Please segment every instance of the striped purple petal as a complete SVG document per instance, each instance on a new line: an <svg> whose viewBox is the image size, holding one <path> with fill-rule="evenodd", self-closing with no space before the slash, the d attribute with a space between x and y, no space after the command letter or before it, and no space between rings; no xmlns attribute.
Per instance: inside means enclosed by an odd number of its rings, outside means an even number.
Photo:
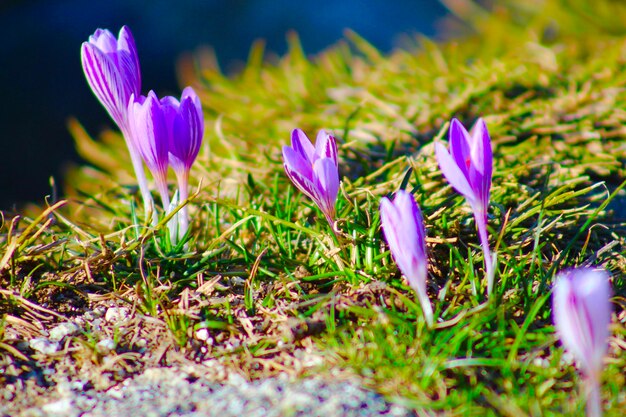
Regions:
<svg viewBox="0 0 626 417"><path fill-rule="evenodd" d="M456 162L441 143L437 142L435 145L435 150L438 163L441 171L452 187L466 198L472 206L477 199L477 198L466 176L456 163Z"/></svg>
<svg viewBox="0 0 626 417"><path fill-rule="evenodd" d="M332 219L335 215L335 206L339 188L339 180L337 167L334 162L334 161L328 158L320 158L313 165L313 173L318 196L320 200L318 204L326 216L328 218Z"/></svg>
<svg viewBox="0 0 626 417"><path fill-rule="evenodd" d="M156 179L165 180L167 175L168 163L168 134L164 111L158 98L154 92L152 90L147 97L134 100L134 96L128 107L129 123L132 139L135 146L144 161Z"/></svg>
<svg viewBox="0 0 626 417"><path fill-rule="evenodd" d="M81 48L81 61L88 82L93 92L119 127L124 131L127 129L127 109L131 95L139 96L141 88L141 78L138 58L134 40L130 31L127 27L123 27L120 31L118 40L114 37L112 33L104 29L98 29L89 38L88 42L84 42Z"/></svg>
<svg viewBox="0 0 626 417"><path fill-rule="evenodd" d="M310 141L304 132L300 129L294 129L292 132L292 148L302 156L311 166L316 158L315 148Z"/></svg>
<svg viewBox="0 0 626 417"><path fill-rule="evenodd" d="M318 158L329 158L334 162L336 167L338 167L337 148L336 141L334 137L330 135L324 130L320 130L317 136L315 146L315 153Z"/></svg>

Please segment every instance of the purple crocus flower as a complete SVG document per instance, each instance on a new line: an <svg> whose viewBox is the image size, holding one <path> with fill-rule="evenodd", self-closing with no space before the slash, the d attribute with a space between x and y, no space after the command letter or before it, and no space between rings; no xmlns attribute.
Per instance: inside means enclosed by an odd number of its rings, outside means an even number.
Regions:
<svg viewBox="0 0 626 417"><path fill-rule="evenodd" d="M168 135L169 164L173 169L177 177L180 202L188 199L188 186L189 172L199 152L204 132L204 120L200 101L195 92L190 86L183 90L180 102L175 98L170 96L164 97L161 101L165 113ZM187 205L180 210L178 234L184 235L187 231L189 222Z"/></svg>
<svg viewBox="0 0 626 417"><path fill-rule="evenodd" d="M286 173L296 187L315 202L325 216L330 225L334 224L335 210L335 205L339 188L339 180L336 139L323 130L318 132L315 147L310 141L303 131L295 128L292 132L292 146L283 146L283 153L284 166Z"/></svg>
<svg viewBox="0 0 626 417"><path fill-rule="evenodd" d="M91 89L121 130L126 141L134 169L144 202L146 212L152 209L152 199L148 187L142 163L137 149L134 148L130 135L127 110L131 96L139 97L141 88L141 77L138 57L134 39L129 29L125 25L120 31L117 40L111 32L105 29L99 29L81 46L81 59L84 72Z"/></svg>
<svg viewBox="0 0 626 417"><path fill-rule="evenodd" d="M109 31L105 29L97 29L87 42L83 43L81 50L82 65L87 79L94 93L120 128L124 131L127 123L127 106L131 95L139 96L141 87L141 77L137 52L132 33L125 25L120 31L118 39Z"/></svg>
<svg viewBox="0 0 626 417"><path fill-rule="evenodd" d="M493 167L491 141L484 119L479 118L469 133L457 119L452 119L449 131L450 152L440 143L435 144L436 156L442 173L455 190L464 196L473 210L484 256L488 287L488 295L492 294L494 275L492 257L489 248L487 226L487 218Z"/></svg>
<svg viewBox="0 0 626 417"><path fill-rule="evenodd" d="M394 259L400 270L407 279L410 285L416 292L429 328L433 323L433 311L426 291L427 263L425 233L421 211L410 193L399 189L392 203L388 198L383 198L380 205L380 217L386 240Z"/></svg>
<svg viewBox="0 0 626 417"><path fill-rule="evenodd" d="M557 275L553 296L553 318L557 332L563 345L575 358L583 374L586 378L588 399L587 404L587 416L601 416L600 384L600 376L602 368L602 361L608 347L609 327L611 316L611 306L610 302L611 292L608 273L606 271L587 268L570 269Z"/></svg>
<svg viewBox="0 0 626 417"><path fill-rule="evenodd" d="M170 203L167 182L169 134L165 108L154 92L150 91L147 97L131 95L131 100L128 105L128 117L130 134L133 144L150 170L152 174L161 197L164 209L168 211Z"/></svg>

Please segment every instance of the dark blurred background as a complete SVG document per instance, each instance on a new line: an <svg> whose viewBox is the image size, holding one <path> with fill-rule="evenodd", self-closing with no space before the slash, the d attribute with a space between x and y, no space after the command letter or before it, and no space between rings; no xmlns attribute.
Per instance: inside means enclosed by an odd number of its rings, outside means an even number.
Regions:
<svg viewBox="0 0 626 417"><path fill-rule="evenodd" d="M215 49L222 70L228 73L237 69L246 58L252 42L260 38L266 39L266 50L281 54L286 50L285 34L294 29L299 35L306 53L314 54L342 39L344 29L351 28L383 51L392 50L402 35L419 33L434 36L438 21L447 11L437 0L116 0L96 1L72 0L0 0L0 31L3 40L0 62L0 98L3 102L0 117L3 156L0 165L0 210L13 209L26 202L41 202L50 191L49 178L53 175L58 183L62 182L63 170L70 162L80 162L66 127L67 118L74 115L94 137L104 128L116 127L91 92L85 80L80 63L80 46L98 27L107 28L116 34L122 25L129 25L135 37L141 62L143 91L154 89L159 95L180 93L175 74L176 59L182 54L205 44Z"/></svg>

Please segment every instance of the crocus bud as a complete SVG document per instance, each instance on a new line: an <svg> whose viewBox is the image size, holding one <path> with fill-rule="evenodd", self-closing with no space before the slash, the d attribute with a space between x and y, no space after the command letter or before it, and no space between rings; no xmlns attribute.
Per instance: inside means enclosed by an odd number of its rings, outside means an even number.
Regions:
<svg viewBox="0 0 626 417"><path fill-rule="evenodd" d="M557 277L553 297L553 317L557 332L565 348L574 356L582 371L589 376L597 377L602 369L602 361L608 346L609 326L611 314L611 306L610 302L611 292L608 274L603 270L596 270L588 268L579 268L560 273Z"/></svg>
<svg viewBox="0 0 626 417"><path fill-rule="evenodd" d="M179 200L184 202L188 197L188 186L189 172L199 152L204 132L204 121L201 103L195 92L190 86L183 90L180 102L175 98L169 96L160 100L164 110L169 140L168 141L169 163L177 177L179 196ZM173 237L173 241L177 241L177 235L183 235L187 232L189 221L187 206L184 206L177 216L178 220L178 232Z"/></svg>
<svg viewBox="0 0 626 417"><path fill-rule="evenodd" d="M396 264L418 296L426 321L430 327L433 323L433 311L426 292L427 264L425 233L421 211L410 193L399 189L392 203L387 197L382 199L380 207L381 222L385 237Z"/></svg>
<svg viewBox="0 0 626 417"><path fill-rule="evenodd" d="M603 358L608 348L609 326L611 318L611 306L610 302L611 292L608 273L606 271L588 268L570 269L557 275L553 296L553 318L558 335L565 349L573 355L581 371L586 378L588 398L587 406L588 416L600 416L601 408L599 390L599 384Z"/></svg>
<svg viewBox="0 0 626 417"><path fill-rule="evenodd" d="M143 198L146 215L153 209L153 203L147 182L141 158L130 137L130 130L128 120L128 106L132 96L139 97L141 88L141 77L138 56L133 37L130 30L125 26L120 31L117 40L111 32L105 29L99 29L81 46L81 58L83 69L90 87L98 99L121 130L127 145L139 187Z"/></svg>
<svg viewBox="0 0 626 417"><path fill-rule="evenodd" d="M489 202L493 166L491 140L484 120L480 117L469 133L457 119L452 119L449 131L450 152L439 141L435 145L436 156L441 170L444 176L456 191L463 195L473 210L484 256L488 287L488 295L492 293L494 276L492 259L488 241L487 222L487 213Z"/></svg>
<svg viewBox="0 0 626 417"><path fill-rule="evenodd" d="M330 225L334 224L335 206L339 188L339 180L336 139L323 130L318 133L315 147L301 129L294 129L292 133L292 146L283 146L283 153L284 167L287 175L296 187L315 202L325 216Z"/></svg>
<svg viewBox="0 0 626 417"><path fill-rule="evenodd" d="M127 115L127 108L131 95L139 96L141 88L141 78L138 57L132 33L125 25L119 32L118 40L109 30L99 29L82 45L81 52L82 65L88 82L96 96L122 131L126 131Z"/></svg>
<svg viewBox="0 0 626 417"><path fill-rule="evenodd" d="M133 143L152 174L161 197L164 210L168 210L170 204L167 183L168 157L168 147L169 139L165 112L163 106L154 92L150 91L147 97L141 96L137 97L131 96L131 100L128 106L129 124Z"/></svg>

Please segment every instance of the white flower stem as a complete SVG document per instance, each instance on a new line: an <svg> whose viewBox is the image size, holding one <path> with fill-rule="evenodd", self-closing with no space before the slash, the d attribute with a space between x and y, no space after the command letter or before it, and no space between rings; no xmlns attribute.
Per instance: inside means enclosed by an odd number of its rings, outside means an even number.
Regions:
<svg viewBox="0 0 626 417"><path fill-rule="evenodd" d="M157 189L161 197L162 204L164 212L168 214L170 210L170 205L169 192L166 178L163 176L155 176L155 181Z"/></svg>
<svg viewBox="0 0 626 417"><path fill-rule="evenodd" d="M475 219L484 258L485 271L487 278L487 293L489 298L492 294L494 282L494 274L492 256L489 246L487 227L487 218L485 210L475 210Z"/></svg>
<svg viewBox="0 0 626 417"><path fill-rule="evenodd" d="M586 408L586 413L587 417L602 417L601 388L598 378L590 377L586 379Z"/></svg>
<svg viewBox="0 0 626 417"><path fill-rule="evenodd" d="M147 177L146 177L142 159L138 152L136 152L131 142L130 134L126 129L122 129L122 133L126 143L131 159L137 181L143 201L145 217L152 216L151 223L155 226L157 223L157 217L152 197L148 186Z"/></svg>
<svg viewBox="0 0 626 417"><path fill-rule="evenodd" d="M434 320L433 317L433 309L427 294L425 288L421 288L416 291L422 308L425 319L429 328L432 328Z"/></svg>
<svg viewBox="0 0 626 417"><path fill-rule="evenodd" d="M184 236L187 232L189 225L189 217L187 204L180 209L178 216L179 236ZM179 203L184 202L188 197L188 172L185 172L180 175L178 175Z"/></svg>

